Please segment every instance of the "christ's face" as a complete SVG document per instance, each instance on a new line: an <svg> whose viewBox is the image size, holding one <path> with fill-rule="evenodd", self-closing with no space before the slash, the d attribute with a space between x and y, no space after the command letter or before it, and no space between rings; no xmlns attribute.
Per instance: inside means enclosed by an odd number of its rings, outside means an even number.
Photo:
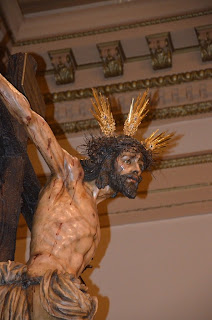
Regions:
<svg viewBox="0 0 212 320"><path fill-rule="evenodd" d="M124 151L119 155L115 161L114 167L115 169L115 174L114 174L111 182L110 185L114 190L120 192L129 198L135 198L137 193L138 186L142 179L141 174L143 171L144 164L143 159L143 157L141 153L137 153L134 151Z"/></svg>

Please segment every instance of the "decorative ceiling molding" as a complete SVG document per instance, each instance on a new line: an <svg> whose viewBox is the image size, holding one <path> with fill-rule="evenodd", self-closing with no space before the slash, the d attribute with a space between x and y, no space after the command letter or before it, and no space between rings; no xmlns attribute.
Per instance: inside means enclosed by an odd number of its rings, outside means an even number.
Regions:
<svg viewBox="0 0 212 320"><path fill-rule="evenodd" d="M148 115L143 119L142 123L143 123L155 120L163 120L168 119L188 116L201 114L206 113L212 113L212 101L205 101L207 102L202 102L190 104L175 106L168 107L157 109L151 110L150 108ZM81 132L82 131L87 131L100 128L96 120L92 118L93 119L89 119L78 121L55 124L54 123L50 125L52 130L56 136L60 136L65 134ZM123 121L127 118L127 114L116 114L116 122L117 126L123 125Z"/></svg>
<svg viewBox="0 0 212 320"><path fill-rule="evenodd" d="M102 61L93 62L89 63L81 64L77 64L75 59L75 70L77 71L82 70L95 68L102 67L103 63ZM151 59L151 55L150 54L145 54L145 55L126 57L124 54L124 64L136 62ZM177 48L174 49L174 54L181 54L190 52L199 51L199 45L195 45L193 46ZM45 76L54 75L55 72L54 69L50 69L46 70L39 70L37 73L38 76Z"/></svg>
<svg viewBox="0 0 212 320"><path fill-rule="evenodd" d="M103 70L105 78L114 77L123 75L124 71L124 65L125 55L120 41L110 41L112 42L101 43L97 44L97 49L98 47L99 54L102 61Z"/></svg>
<svg viewBox="0 0 212 320"><path fill-rule="evenodd" d="M210 9L208 10L200 11L196 12L192 12L180 15L176 15L168 17L161 18L148 20L146 21L139 21L135 23L118 25L104 28L94 29L92 30L73 33L60 35L49 37L33 39L30 39L22 41L18 41L14 43L14 46L18 47L20 46L31 45L50 42L63 40L68 39L78 38L92 36L100 34L108 33L126 30L130 29L134 29L154 25L166 23L179 21L187 19L194 18L198 17L212 14L212 10Z"/></svg>
<svg viewBox="0 0 212 320"><path fill-rule="evenodd" d="M195 28L195 29L199 43L200 46L201 56L203 62L208 61L212 61L212 25L205 25L207 26L203 26Z"/></svg>
<svg viewBox="0 0 212 320"><path fill-rule="evenodd" d="M124 92L135 91L148 88L156 88L174 85L178 85L184 83L186 83L198 80L204 80L212 78L212 68L207 68L209 69L204 69L196 71L187 72L151 78L131 81L96 87L96 89L103 93L103 94L108 95L115 93L120 93ZM87 98L92 97L92 92L91 88L83 88L85 89L71 90L63 91L51 93L44 94L44 97L46 104L62 102L63 101L69 101L79 99L83 99Z"/></svg>
<svg viewBox="0 0 212 320"><path fill-rule="evenodd" d="M162 188L152 190L148 190L148 193L155 193L166 192L184 190L189 190L201 188L205 188L210 187L212 186L212 182L202 182L204 183L199 183L187 185L175 186L174 187ZM141 194L145 194L147 192L145 191L140 191L137 193ZM212 199L210 200L211 202L212 200ZM202 201L204 201L203 199Z"/></svg>
<svg viewBox="0 0 212 320"><path fill-rule="evenodd" d="M152 62L152 66L154 70L158 70L172 67L172 58L173 46L170 32L166 32L164 33L154 34L146 36L146 38L149 48Z"/></svg>
<svg viewBox="0 0 212 320"><path fill-rule="evenodd" d="M57 85L65 84L74 82L75 78L76 61L71 48L68 48L64 49L50 51L48 52L52 65L54 69L54 75L55 81Z"/></svg>
<svg viewBox="0 0 212 320"><path fill-rule="evenodd" d="M95 68L102 67L104 62L100 61L83 64L77 64L75 59L74 68L76 71ZM124 60L123 58L124 64L136 62L151 59L151 55L150 54L145 54L145 55L126 57L124 54ZM172 53L177 54L181 54L190 52L199 51L199 45L196 45L192 46L179 48L175 48ZM55 70L53 69L49 69L47 70L39 70L37 74L39 76L44 76L53 75L55 74Z"/></svg>
<svg viewBox="0 0 212 320"><path fill-rule="evenodd" d="M191 205L196 205L201 204L202 206L207 203L210 204L212 203L212 199L204 199L202 200L186 201L178 203L167 204L163 204L161 205L144 207L144 206L132 210L130 209L124 210L111 212L109 213L107 212L99 214L101 228L107 227L111 226L111 221L106 223L101 219L105 216L108 216L119 215L123 217L123 215L125 215L129 213L131 214L137 212L142 214L143 213L146 211L153 210L164 209L168 208L170 209L176 207L181 207ZM128 223L135 223L135 221L130 222L129 220ZM167 188L166 192L167 191L172 191ZM170 215L169 219L174 217ZM190 189L192 190L192 185ZM156 218L152 219L155 220L156 220ZM161 216L159 219L161 220ZM118 224L122 224L124 223L120 223ZM167 219L167 218L168 217L164 218ZM139 191L138 194L139 196ZM176 217L178 216L173 216ZM158 216L157 219L158 221Z"/></svg>
<svg viewBox="0 0 212 320"><path fill-rule="evenodd" d="M179 158L175 159L165 160L161 161L160 163L156 165L154 169L156 170L163 169L179 167L184 166L200 164L208 163L212 162L212 153L208 153L210 154L197 155Z"/></svg>

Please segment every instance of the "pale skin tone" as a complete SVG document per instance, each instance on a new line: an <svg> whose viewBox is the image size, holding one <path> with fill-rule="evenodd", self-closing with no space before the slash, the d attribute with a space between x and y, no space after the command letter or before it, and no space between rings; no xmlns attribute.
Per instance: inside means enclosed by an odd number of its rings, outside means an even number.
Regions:
<svg viewBox="0 0 212 320"><path fill-rule="evenodd" d="M87 182L83 182L84 173L79 160L71 155L61 148L47 123L44 119L30 109L29 101L19 92L0 74L0 96L9 111L20 123L24 125L29 136L43 156L51 171L51 179L40 194L37 209L34 216L30 252L30 258L28 262L28 274L31 276L41 276L49 269L53 270L57 269L59 272L72 274L76 277L79 277L83 270L90 262L94 255L100 239L100 231L99 220L97 210L97 204L112 195L113 191L108 185L103 189L98 189L95 184L95 181ZM142 155L125 151L116 159L115 168L120 175L124 174L133 173L133 178L128 182L134 182L141 175L143 166Z"/></svg>

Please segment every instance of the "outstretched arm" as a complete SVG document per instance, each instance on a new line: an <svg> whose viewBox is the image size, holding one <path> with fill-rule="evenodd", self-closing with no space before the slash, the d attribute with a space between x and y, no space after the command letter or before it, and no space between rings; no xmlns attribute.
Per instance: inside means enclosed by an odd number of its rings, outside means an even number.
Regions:
<svg viewBox="0 0 212 320"><path fill-rule="evenodd" d="M24 125L27 132L29 136L35 144L37 148L41 153L43 157L48 165L52 173L60 175L64 175L64 160L65 154L63 150L58 143L52 131L49 126L43 118L33 111L31 109L28 100L11 84L0 74L0 96L5 105L13 117L17 119L20 123Z"/></svg>

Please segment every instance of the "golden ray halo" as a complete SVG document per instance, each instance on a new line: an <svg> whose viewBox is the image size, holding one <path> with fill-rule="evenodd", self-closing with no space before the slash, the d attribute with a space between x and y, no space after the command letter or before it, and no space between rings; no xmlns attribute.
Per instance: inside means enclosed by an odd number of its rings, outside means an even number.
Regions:
<svg viewBox="0 0 212 320"><path fill-rule="evenodd" d="M113 136L116 129L115 125L115 121L113 117L108 99L105 97L95 89L92 89L94 99L95 100L91 99L94 109L91 112L99 124L102 132L108 137ZM144 95L139 94L134 104L134 98L132 101L129 112L127 118L125 122L123 131L125 135L133 137L138 129L141 122L147 114L149 110L147 108L149 101L148 94L149 90L148 89L142 94ZM145 146L145 148L155 154L159 153L166 147L168 142L174 134L166 134L166 132L163 132L157 135L158 129L147 138L139 142Z"/></svg>

